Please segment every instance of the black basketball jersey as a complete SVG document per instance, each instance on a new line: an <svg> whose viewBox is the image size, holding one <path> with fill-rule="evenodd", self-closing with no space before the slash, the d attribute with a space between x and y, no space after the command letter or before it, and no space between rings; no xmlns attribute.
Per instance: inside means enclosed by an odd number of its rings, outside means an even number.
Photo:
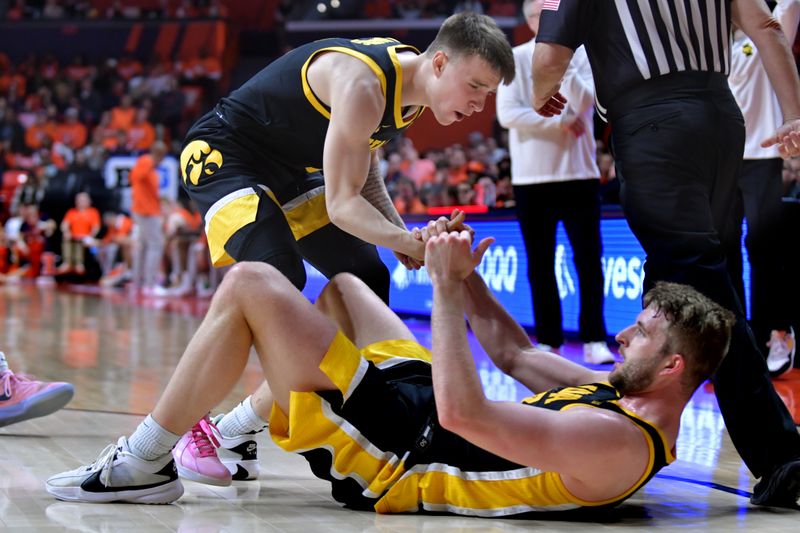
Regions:
<svg viewBox="0 0 800 533"><path fill-rule="evenodd" d="M582 405L609 410L627 417L641 429L653 451L653 461L647 473L633 489L629 491L629 495L646 483L661 469L674 460L673 451L667 449L665 444L666 440L657 427L620 406L619 401L622 397L619 391L607 383L595 383L580 386L556 388L522 400L523 404L559 411Z"/></svg>
<svg viewBox="0 0 800 533"><path fill-rule="evenodd" d="M327 52L344 53L359 59L369 66L380 82L386 104L380 124L370 138L370 146L373 150L399 134L419 117L424 108L420 107L407 118L401 105L403 72L397 56L399 52L408 51L419 53L418 49L389 38L372 38L358 39L330 38L317 41L298 47L273 62L220 102L217 110L233 128L234 135L246 142L247 146L265 151L267 155L293 167L322 168L323 149L331 111L314 93L307 80L307 69L317 55Z"/></svg>

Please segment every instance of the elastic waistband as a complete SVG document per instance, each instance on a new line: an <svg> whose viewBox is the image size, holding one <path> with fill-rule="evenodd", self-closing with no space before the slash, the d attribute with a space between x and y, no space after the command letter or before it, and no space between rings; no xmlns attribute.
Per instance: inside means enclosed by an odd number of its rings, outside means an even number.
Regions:
<svg viewBox="0 0 800 533"><path fill-rule="evenodd" d="M608 106L608 117L613 120L627 114L638 107L675 98L691 96L696 97L711 96L718 91L722 90L729 91L727 76L718 72L696 71L688 71L672 73L647 80L619 94Z"/></svg>

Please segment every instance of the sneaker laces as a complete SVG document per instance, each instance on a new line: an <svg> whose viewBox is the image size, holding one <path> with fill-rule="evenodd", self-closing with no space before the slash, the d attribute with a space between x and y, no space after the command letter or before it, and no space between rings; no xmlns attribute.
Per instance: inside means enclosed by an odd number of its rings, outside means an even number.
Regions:
<svg viewBox="0 0 800 533"><path fill-rule="evenodd" d="M190 442L195 451L197 456L202 457L216 456L216 449L221 446L218 439L216 438L213 425L209 422L207 418L203 418L191 428L191 437Z"/></svg>
<svg viewBox="0 0 800 533"><path fill-rule="evenodd" d="M102 450L94 463L88 468L93 472L101 471L100 476L100 481L104 486L108 487L110 483L111 473L113 461L116 457L117 453L120 449L118 445L112 443Z"/></svg>
<svg viewBox="0 0 800 533"><path fill-rule="evenodd" d="M10 370L6 370L0 377L0 380L3 385L3 389L5 397L11 397L12 393L12 384L24 382L29 382L33 381L33 376L22 374L16 374Z"/></svg>

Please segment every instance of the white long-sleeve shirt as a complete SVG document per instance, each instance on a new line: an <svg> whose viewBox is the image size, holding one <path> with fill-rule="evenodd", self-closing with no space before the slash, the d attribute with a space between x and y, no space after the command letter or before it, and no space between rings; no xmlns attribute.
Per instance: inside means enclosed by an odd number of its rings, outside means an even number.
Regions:
<svg viewBox="0 0 800 533"><path fill-rule="evenodd" d="M763 65L757 49L750 38L741 31L736 31L732 45L731 66L728 81L732 92L742 111L745 123L746 135L744 159L771 159L780 157L777 147L761 148L761 142L772 135L783 122L782 110ZM794 42L800 20L800 0L782 0L775 9L773 15L780 23L789 43Z"/></svg>
<svg viewBox="0 0 800 533"><path fill-rule="evenodd" d="M594 85L588 59L583 47L578 48L568 68L561 86L561 92L568 100L566 112L557 117L543 117L534 111L531 101L533 92L532 61L535 45L535 39L513 48L517 75L509 86L499 86L496 100L498 122L509 131L509 145L512 181L515 186L584 179L597 179L600 173L596 163L596 145L593 132ZM586 126L586 132L577 139L571 131L562 129L562 118L566 116L567 112L579 115Z"/></svg>

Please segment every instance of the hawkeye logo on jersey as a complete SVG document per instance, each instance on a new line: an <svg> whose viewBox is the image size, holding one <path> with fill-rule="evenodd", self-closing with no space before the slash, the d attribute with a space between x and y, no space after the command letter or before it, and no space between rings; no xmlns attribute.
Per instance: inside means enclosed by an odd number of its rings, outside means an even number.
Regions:
<svg viewBox="0 0 800 533"><path fill-rule="evenodd" d="M545 398L544 403L546 405L558 401L573 401L578 400L597 391L597 386L593 385L583 385L585 386L573 387L567 387L551 393Z"/></svg>
<svg viewBox="0 0 800 533"><path fill-rule="evenodd" d="M742 45L742 51L744 55L750 57L753 53L753 47L751 43L747 42Z"/></svg>
<svg viewBox="0 0 800 533"><path fill-rule="evenodd" d="M180 158L181 171L184 182L190 181L194 185L198 184L202 175L210 176L220 169L223 163L223 157L219 150L214 149L206 142L202 140L196 140L189 143L182 152Z"/></svg>

